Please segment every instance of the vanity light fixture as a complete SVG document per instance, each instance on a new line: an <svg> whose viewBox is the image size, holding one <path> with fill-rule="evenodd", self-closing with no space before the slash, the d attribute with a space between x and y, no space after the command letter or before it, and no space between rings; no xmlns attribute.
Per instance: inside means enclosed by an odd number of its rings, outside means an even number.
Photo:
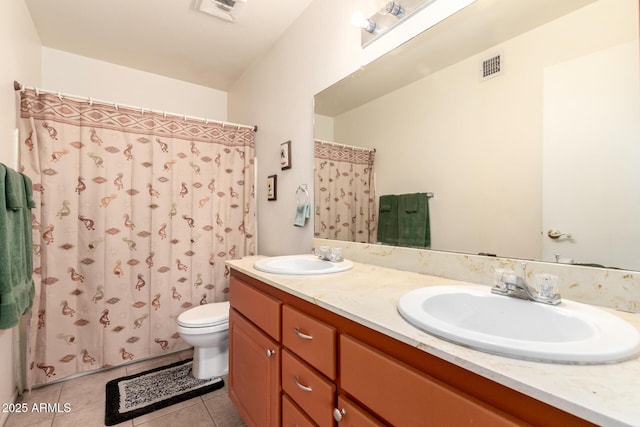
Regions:
<svg viewBox="0 0 640 427"><path fill-rule="evenodd" d="M424 18L430 22L429 26L433 25L472 3L477 0L402 0L400 1L387 1L378 11L367 19L360 10L354 14L352 18L352 24L357 27L361 27L361 46L364 47L392 29L411 16L434 3L439 3L435 8L432 15Z"/></svg>
<svg viewBox="0 0 640 427"><path fill-rule="evenodd" d="M377 24L370 19L366 18L361 11L356 11L352 17L352 25L361 28L365 31L369 33L374 34L377 29Z"/></svg>
<svg viewBox="0 0 640 427"><path fill-rule="evenodd" d="M381 13L385 14L389 14L394 16L399 19L405 16L405 12L404 10L400 4L394 1L389 1L391 2L387 2L381 12Z"/></svg>

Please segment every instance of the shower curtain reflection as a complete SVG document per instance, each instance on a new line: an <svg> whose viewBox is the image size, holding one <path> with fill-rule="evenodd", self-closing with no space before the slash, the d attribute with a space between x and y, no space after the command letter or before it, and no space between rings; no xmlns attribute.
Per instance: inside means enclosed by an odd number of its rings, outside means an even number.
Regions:
<svg viewBox="0 0 640 427"><path fill-rule="evenodd" d="M33 218L35 299L32 318L28 386L50 382L78 372L113 366L133 360L161 354L187 347L176 332L175 317L193 305L227 300L229 274L223 260L254 254L254 132L249 128L172 118L158 114L90 103L24 90L21 94L19 127L20 137L21 170L33 180L36 205Z"/></svg>
<svg viewBox="0 0 640 427"><path fill-rule="evenodd" d="M374 179L374 170L375 150L357 147L352 147L319 140L314 140L314 160L315 200L314 237L344 240L367 243L372 243L376 241L376 201Z"/></svg>

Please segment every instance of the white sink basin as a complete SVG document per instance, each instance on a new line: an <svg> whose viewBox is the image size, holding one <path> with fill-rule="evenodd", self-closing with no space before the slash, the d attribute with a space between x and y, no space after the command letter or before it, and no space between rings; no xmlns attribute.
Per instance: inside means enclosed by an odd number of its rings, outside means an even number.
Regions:
<svg viewBox="0 0 640 427"><path fill-rule="evenodd" d="M260 259L254 263L254 267L258 270L265 272L271 273L293 275L311 275L335 273L350 270L353 266L353 262L346 260L338 262L332 262L321 259L314 255L291 255L289 256L282 256Z"/></svg>
<svg viewBox="0 0 640 427"><path fill-rule="evenodd" d="M640 334L637 329L623 320L605 311L592 306L565 300L559 305L554 306L493 294L488 286L435 286L414 290L402 296L398 304L398 311L411 324L435 336L482 351L517 358L549 362L589 364L612 363L636 357L640 352Z"/></svg>

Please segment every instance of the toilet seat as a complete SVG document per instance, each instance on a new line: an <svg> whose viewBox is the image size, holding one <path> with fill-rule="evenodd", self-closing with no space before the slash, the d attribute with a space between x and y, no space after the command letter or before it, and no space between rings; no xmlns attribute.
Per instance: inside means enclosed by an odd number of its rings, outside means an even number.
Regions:
<svg viewBox="0 0 640 427"><path fill-rule="evenodd" d="M210 303L191 308L180 314L177 319L177 325L190 328L202 328L226 324L228 324L229 318L229 310L230 306L228 301L224 302Z"/></svg>

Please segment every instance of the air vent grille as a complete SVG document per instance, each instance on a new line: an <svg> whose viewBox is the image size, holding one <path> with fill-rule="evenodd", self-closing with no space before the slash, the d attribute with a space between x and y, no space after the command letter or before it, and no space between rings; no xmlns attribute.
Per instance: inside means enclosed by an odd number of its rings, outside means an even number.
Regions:
<svg viewBox="0 0 640 427"><path fill-rule="evenodd" d="M247 1L248 0L200 0L197 4L197 10L230 22L236 22L236 21Z"/></svg>
<svg viewBox="0 0 640 427"><path fill-rule="evenodd" d="M504 70L504 56L501 52L500 54L494 54L491 56L483 59L480 64L480 74L481 80L485 80L493 78L503 74Z"/></svg>

